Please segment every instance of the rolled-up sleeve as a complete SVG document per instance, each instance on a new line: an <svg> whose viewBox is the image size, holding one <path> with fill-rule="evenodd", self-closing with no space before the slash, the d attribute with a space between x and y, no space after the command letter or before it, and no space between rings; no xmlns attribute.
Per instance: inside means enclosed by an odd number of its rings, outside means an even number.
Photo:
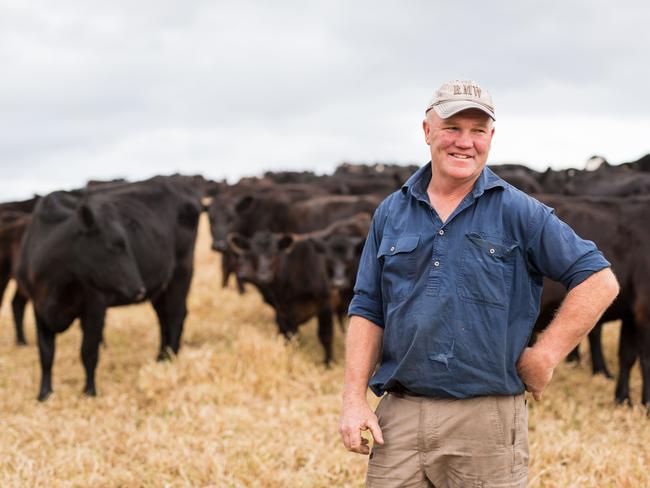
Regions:
<svg viewBox="0 0 650 488"><path fill-rule="evenodd" d="M594 273L610 266L610 264L592 241L583 239L576 234L571 227L557 217L552 209L545 207L538 215L535 224L534 237L529 243L527 250L527 259L532 272L538 273L562 284L568 289L575 287Z"/></svg>
<svg viewBox="0 0 650 488"><path fill-rule="evenodd" d="M384 328L383 305L381 291L381 263L377 257L379 244L381 240L379 227L384 218L382 205L375 212L363 250L360 261L354 288L354 295L350 303L348 314L364 317L380 327Z"/></svg>

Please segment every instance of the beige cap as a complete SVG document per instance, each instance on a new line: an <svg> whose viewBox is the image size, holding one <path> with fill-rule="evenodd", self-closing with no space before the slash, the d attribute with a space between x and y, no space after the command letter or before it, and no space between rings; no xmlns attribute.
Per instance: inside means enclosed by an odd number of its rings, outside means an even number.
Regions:
<svg viewBox="0 0 650 488"><path fill-rule="evenodd" d="M490 94L476 83L470 80L453 80L445 83L436 91L433 98L427 108L425 113L433 109L440 118L445 119L452 116L461 111L473 108L481 110L495 120L493 103Z"/></svg>

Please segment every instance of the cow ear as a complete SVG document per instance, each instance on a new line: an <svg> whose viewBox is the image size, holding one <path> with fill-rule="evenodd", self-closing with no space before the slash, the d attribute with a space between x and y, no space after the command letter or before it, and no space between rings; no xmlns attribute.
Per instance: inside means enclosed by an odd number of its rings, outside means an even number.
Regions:
<svg viewBox="0 0 650 488"><path fill-rule="evenodd" d="M78 217L80 222L82 226L85 230L90 230L95 227L96 221L94 214L90 207L84 203L78 207L77 212Z"/></svg>
<svg viewBox="0 0 650 488"><path fill-rule="evenodd" d="M278 243L278 249L281 251L288 251L292 248L295 241L293 235L289 234L284 234L279 238Z"/></svg>
<svg viewBox="0 0 650 488"><path fill-rule="evenodd" d="M250 248L250 244L248 238L245 237L238 233L229 233L226 240L230 249L238 255L242 255L246 253Z"/></svg>
<svg viewBox="0 0 650 488"><path fill-rule="evenodd" d="M251 205L253 203L254 197L248 195L239 199L235 206L236 212L240 213L248 209Z"/></svg>

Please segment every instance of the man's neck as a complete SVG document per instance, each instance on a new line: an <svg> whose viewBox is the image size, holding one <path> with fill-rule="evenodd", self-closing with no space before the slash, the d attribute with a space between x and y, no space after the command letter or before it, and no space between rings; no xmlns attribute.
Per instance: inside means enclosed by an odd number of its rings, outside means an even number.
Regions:
<svg viewBox="0 0 650 488"><path fill-rule="evenodd" d="M466 179L456 179L442 174L431 164L431 177L427 189L427 194L433 194L440 198L454 198L459 196L463 197L473 189L475 183L480 176L481 172Z"/></svg>
<svg viewBox="0 0 650 488"><path fill-rule="evenodd" d="M438 175L433 167L431 179L427 188L427 194L431 204L438 214L441 220L445 222L467 194L471 192L477 179L479 178L481 173L466 180L451 180L440 175Z"/></svg>

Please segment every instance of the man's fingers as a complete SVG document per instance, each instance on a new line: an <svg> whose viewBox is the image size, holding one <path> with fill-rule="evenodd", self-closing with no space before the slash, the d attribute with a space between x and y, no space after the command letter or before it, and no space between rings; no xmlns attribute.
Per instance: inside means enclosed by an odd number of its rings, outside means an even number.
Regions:
<svg viewBox="0 0 650 488"><path fill-rule="evenodd" d="M541 400L542 396L542 390L534 389L528 386L528 385L524 385L526 386L526 391L530 392L532 395L535 401L537 401Z"/></svg>
<svg viewBox="0 0 650 488"><path fill-rule="evenodd" d="M361 444L358 448L353 451L354 452L362 454L369 454L370 449L368 445L370 441L362 436L361 439Z"/></svg>
<svg viewBox="0 0 650 488"><path fill-rule="evenodd" d="M367 428L369 428L374 441L382 446L384 444L383 435L378 423L376 419L369 419L367 422Z"/></svg>
<svg viewBox="0 0 650 488"><path fill-rule="evenodd" d="M353 447L350 445L346 445L346 447L349 451L361 454L369 454L370 448L369 450L368 443L369 445L369 440L361 436L360 437L360 442L358 446Z"/></svg>
<svg viewBox="0 0 650 488"><path fill-rule="evenodd" d="M361 454L368 455L370 451L370 449L368 445L362 445L355 449L351 449L351 452L353 452Z"/></svg>
<svg viewBox="0 0 650 488"><path fill-rule="evenodd" d="M359 430L358 429L354 429L353 431L349 433L349 442L348 449L353 451L358 452L359 447L363 444L361 444L362 437Z"/></svg>
<svg viewBox="0 0 650 488"><path fill-rule="evenodd" d="M350 450L350 441L349 434L345 431L342 428L341 433L342 440L344 445L347 450Z"/></svg>

